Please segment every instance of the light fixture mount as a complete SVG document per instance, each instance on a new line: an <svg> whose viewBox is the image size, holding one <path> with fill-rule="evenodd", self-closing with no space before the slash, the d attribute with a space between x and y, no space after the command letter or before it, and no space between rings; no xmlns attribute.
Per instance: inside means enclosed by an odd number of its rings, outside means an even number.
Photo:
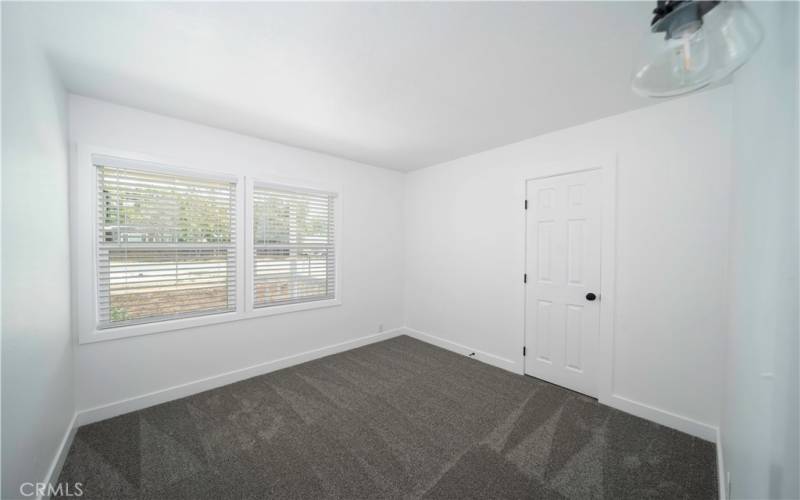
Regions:
<svg viewBox="0 0 800 500"><path fill-rule="evenodd" d="M719 4L719 1L658 0L657 6L653 11L654 16L651 22L651 32L664 32L667 38L679 38L684 32L694 32L702 27L702 17Z"/></svg>

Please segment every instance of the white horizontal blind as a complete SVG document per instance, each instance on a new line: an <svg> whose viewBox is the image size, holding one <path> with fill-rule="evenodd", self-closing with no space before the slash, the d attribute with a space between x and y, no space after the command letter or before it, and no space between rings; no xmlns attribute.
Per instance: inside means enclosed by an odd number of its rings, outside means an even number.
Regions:
<svg viewBox="0 0 800 500"><path fill-rule="evenodd" d="M98 295L97 299L98 329L234 311L236 307L236 182L190 177L96 164L98 193L97 276Z"/></svg>
<svg viewBox="0 0 800 500"><path fill-rule="evenodd" d="M253 225L254 237L253 260L253 306L257 308L329 299L335 298L335 260L334 194L314 191L305 191L255 184L253 191Z"/></svg>

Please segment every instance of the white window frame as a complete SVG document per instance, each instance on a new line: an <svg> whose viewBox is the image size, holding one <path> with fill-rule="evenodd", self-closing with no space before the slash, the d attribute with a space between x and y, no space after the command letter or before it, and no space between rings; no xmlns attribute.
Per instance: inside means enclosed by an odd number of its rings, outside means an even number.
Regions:
<svg viewBox="0 0 800 500"><path fill-rule="evenodd" d="M246 179L245 198L247 202L247 208L245 212L245 241L247 246L246 261L247 278L245 296L245 306L248 316L257 317L274 315L289 312L306 310L341 305L341 264L342 220L341 189L330 184L301 181L285 178L274 177L270 178L256 178L250 177ZM292 304L255 308L252 272L254 268L254 249L253 190L256 185L269 185L280 188L300 190L329 192L335 195L333 199L334 221L334 298L318 300Z"/></svg>
<svg viewBox="0 0 800 500"><path fill-rule="evenodd" d="M84 344L180 330L305 310L341 305L341 271L342 211L341 190L338 186L310 181L264 176L256 180L244 175L179 166L180 162L169 161L142 154L89 145L76 145L72 152L70 183L72 197L70 201L71 219L71 256L73 309L73 327L77 334L79 344ZM96 240L98 219L96 212L98 199L95 156L113 160L114 165L148 171L236 182L236 209L237 217L236 240L236 311L98 329ZM252 279L250 275L253 255L252 187L256 183L332 192L336 194L334 203L335 217L335 298L290 305L254 309L252 302Z"/></svg>

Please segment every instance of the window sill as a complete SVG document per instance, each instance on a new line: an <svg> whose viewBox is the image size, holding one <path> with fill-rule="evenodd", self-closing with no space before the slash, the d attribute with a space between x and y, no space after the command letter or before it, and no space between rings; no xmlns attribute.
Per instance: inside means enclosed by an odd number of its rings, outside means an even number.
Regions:
<svg viewBox="0 0 800 500"><path fill-rule="evenodd" d="M300 311L332 307L341 305L341 299L330 299L326 300L255 309L248 311L222 313L213 315L178 319L144 324L125 326L100 330L96 329L80 334L79 339L79 344L86 344L139 336L182 330L238 321L258 318Z"/></svg>

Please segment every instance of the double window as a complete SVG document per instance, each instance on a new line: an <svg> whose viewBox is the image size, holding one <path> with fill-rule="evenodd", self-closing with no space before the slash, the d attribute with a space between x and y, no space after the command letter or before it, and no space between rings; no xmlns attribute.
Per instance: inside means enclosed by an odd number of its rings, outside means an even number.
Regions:
<svg viewBox="0 0 800 500"><path fill-rule="evenodd" d="M96 285L95 328L98 333L114 328L182 319L225 315L247 317L312 307L316 304L336 300L336 194L295 185L269 184L238 177L224 178L151 167L146 164L94 155L92 159L96 176L95 281ZM246 183L249 189L238 189L239 183Z"/></svg>

